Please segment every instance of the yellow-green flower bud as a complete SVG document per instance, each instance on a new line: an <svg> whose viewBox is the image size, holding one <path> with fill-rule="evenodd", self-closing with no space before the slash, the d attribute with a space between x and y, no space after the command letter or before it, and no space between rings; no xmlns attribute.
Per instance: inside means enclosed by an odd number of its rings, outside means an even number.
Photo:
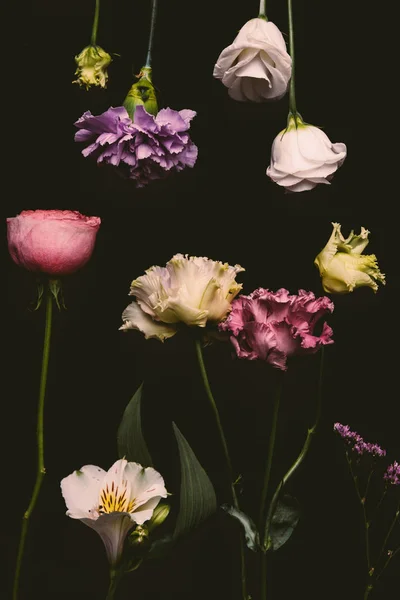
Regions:
<svg viewBox="0 0 400 600"><path fill-rule="evenodd" d="M75 72L78 78L72 82L88 89L92 86L99 86L105 89L108 78L107 68L112 60L111 56L98 45L89 45L83 49L79 55L75 56L75 61L77 65L77 69Z"/></svg>
<svg viewBox="0 0 400 600"><path fill-rule="evenodd" d="M314 263L319 269L324 291L328 293L336 293L341 294L351 292L358 287L367 286L372 288L375 293L378 288L378 283L385 284L385 275L379 271L376 255L362 255L363 251L369 242L368 237L369 231L362 227L359 236L352 231L346 240L341 233L341 224L332 222L333 230L331 236L323 250L316 257Z"/></svg>
<svg viewBox="0 0 400 600"><path fill-rule="evenodd" d="M127 111L131 119L133 120L136 106L142 105L149 114L156 115L158 112L158 107L155 89L152 83L151 76L151 68L144 66L138 76L139 80L131 87L124 101L123 105Z"/></svg>
<svg viewBox="0 0 400 600"><path fill-rule="evenodd" d="M137 525L135 529L130 533L129 538L129 544L131 545L135 545L140 544L147 540L148 538L149 531L147 526L139 525Z"/></svg>
<svg viewBox="0 0 400 600"><path fill-rule="evenodd" d="M160 504L154 509L153 515L151 519L147 524L147 528L150 533L154 528L155 528L161 525L165 520L168 516L170 511L170 506L167 504Z"/></svg>

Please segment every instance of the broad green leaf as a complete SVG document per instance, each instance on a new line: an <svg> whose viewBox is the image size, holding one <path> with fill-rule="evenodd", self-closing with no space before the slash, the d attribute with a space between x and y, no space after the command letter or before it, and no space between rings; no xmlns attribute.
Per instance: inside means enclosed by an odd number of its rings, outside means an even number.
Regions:
<svg viewBox="0 0 400 600"><path fill-rule="evenodd" d="M180 503L180 508L173 537L175 539L195 528L204 520L214 512L216 511L217 505L215 492L212 484L207 474L199 462L189 444L174 422L173 427L179 450L181 470Z"/></svg>
<svg viewBox="0 0 400 600"><path fill-rule="evenodd" d="M161 558L169 554L172 549L175 545L176 541L172 536L168 534L161 538L157 539L152 542L147 555L146 554L146 558L154 559Z"/></svg>
<svg viewBox="0 0 400 600"><path fill-rule="evenodd" d="M141 413L141 403L143 392L143 383L142 383L126 407L117 433L118 453L120 458L124 457L129 461L136 462L145 467L153 466L152 460L145 441L142 430Z"/></svg>
<svg viewBox="0 0 400 600"><path fill-rule="evenodd" d="M259 534L255 525L252 519L245 513L227 504L225 504L220 507L230 515L230 516L239 521L244 530L245 540L248 548L255 552L260 549L259 540Z"/></svg>
<svg viewBox="0 0 400 600"><path fill-rule="evenodd" d="M285 544L291 536L299 521L300 511L298 503L296 499L288 494L285 494L278 502L274 513L272 517L269 533L269 546L272 551L275 551Z"/></svg>

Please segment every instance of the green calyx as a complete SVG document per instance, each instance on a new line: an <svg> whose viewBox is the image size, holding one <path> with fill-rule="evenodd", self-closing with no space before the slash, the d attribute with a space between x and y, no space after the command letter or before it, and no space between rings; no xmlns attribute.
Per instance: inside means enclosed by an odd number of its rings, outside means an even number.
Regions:
<svg viewBox="0 0 400 600"><path fill-rule="evenodd" d="M158 112L158 107L155 89L152 83L151 68L149 67L143 67L137 77L139 78L137 82L132 85L123 103L123 105L127 111L131 119L133 120L136 106L142 105L149 114L156 115Z"/></svg>

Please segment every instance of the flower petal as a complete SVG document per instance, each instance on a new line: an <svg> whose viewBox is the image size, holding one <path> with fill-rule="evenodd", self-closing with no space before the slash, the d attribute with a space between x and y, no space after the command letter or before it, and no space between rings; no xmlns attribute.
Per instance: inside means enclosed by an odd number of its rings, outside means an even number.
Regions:
<svg viewBox="0 0 400 600"><path fill-rule="evenodd" d="M121 330L136 329L140 331L144 334L146 339L152 338L156 338L162 341L175 335L177 329L172 325L168 325L165 323L158 322L153 319L143 311L137 302L133 302L123 311L122 318L124 322L120 328Z"/></svg>
<svg viewBox="0 0 400 600"><path fill-rule="evenodd" d="M121 513L115 512L108 514L102 514L97 520L87 519L81 519L81 521L96 531L102 539L105 546L107 555L110 565L116 565L121 557L125 539L129 532L135 524L131 516L126 513Z"/></svg>
<svg viewBox="0 0 400 600"><path fill-rule="evenodd" d="M67 515L75 519L82 519L83 517L92 518L96 518L90 514L98 505L99 492L106 473L102 468L92 465L86 465L79 470L72 473L61 481L61 489L67 508Z"/></svg>

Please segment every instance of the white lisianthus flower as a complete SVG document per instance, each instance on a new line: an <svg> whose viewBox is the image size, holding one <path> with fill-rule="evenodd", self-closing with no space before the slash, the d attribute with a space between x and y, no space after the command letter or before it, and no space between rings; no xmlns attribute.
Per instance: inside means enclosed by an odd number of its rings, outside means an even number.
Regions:
<svg viewBox="0 0 400 600"><path fill-rule="evenodd" d="M273 142L271 154L271 161L266 173L274 182L293 192L299 192L311 190L319 183L328 184L334 173L343 163L347 153L347 149L345 143L332 143L323 131L317 127L304 123L298 113L296 116L290 115L287 128L279 133Z"/></svg>
<svg viewBox="0 0 400 600"><path fill-rule="evenodd" d="M369 242L368 237L369 231L362 227L360 234L356 236L352 230L346 240L341 233L341 224L332 222L333 228L331 236L323 250L316 257L314 263L319 269L322 280L323 289L327 292L341 294L351 292L357 287L368 286L376 293L379 283L385 284L385 275L380 272L375 255L362 255L363 251Z"/></svg>
<svg viewBox="0 0 400 600"><path fill-rule="evenodd" d="M222 51L214 68L213 75L229 88L229 96L238 101L247 101L260 102L280 98L286 93L291 74L292 60L286 49L286 44L280 31L273 23L259 17L250 20L241 28L233 43Z"/></svg>
<svg viewBox="0 0 400 600"><path fill-rule="evenodd" d="M236 274L244 270L240 265L232 266L203 257L191 257L177 253L164 267L153 266L131 284L130 295L136 296L136 302L131 303L124 311L122 317L124 323L120 330L136 329L144 333L146 338L156 338L162 341L176 334L180 322L190 326L205 327L208 322L216 323L225 318L231 308L231 303L243 286L235 281Z"/></svg>
<svg viewBox="0 0 400 600"><path fill-rule="evenodd" d="M161 498L167 497L167 493L162 476L154 469L150 467L144 468L137 463L120 459L114 463L108 472L99 467L92 465L87 465L76 471L61 481L61 490L67 506L67 515L74 519L78 519L95 530L102 537L110 564L116 565L121 556L125 538L135 524L140 525L152 518L153 513Z"/></svg>

